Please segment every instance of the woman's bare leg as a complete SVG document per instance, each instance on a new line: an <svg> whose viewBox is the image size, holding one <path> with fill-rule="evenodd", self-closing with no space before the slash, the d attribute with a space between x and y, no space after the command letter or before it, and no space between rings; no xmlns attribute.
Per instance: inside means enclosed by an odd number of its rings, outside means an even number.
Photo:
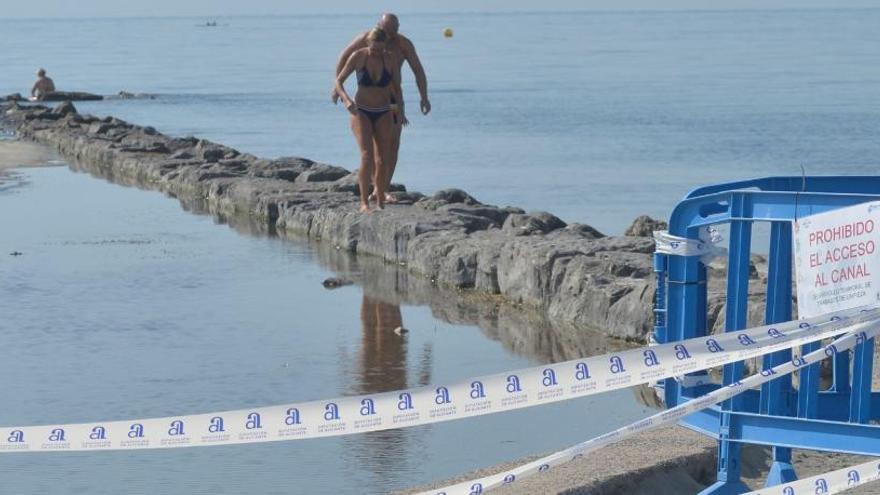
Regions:
<svg viewBox="0 0 880 495"><path fill-rule="evenodd" d="M373 143L374 140L372 124L369 119L358 111L351 119L351 128L360 149L360 165L358 174L360 195L360 211L365 212L369 211L369 197L370 185L372 177L375 173Z"/></svg>
<svg viewBox="0 0 880 495"><path fill-rule="evenodd" d="M386 200L387 164L387 159L391 144L393 129L392 113L388 112L378 119L373 125L373 139L375 143L375 148L378 152L373 160L375 164L373 181L375 186L375 192L378 208L383 208Z"/></svg>
<svg viewBox="0 0 880 495"><path fill-rule="evenodd" d="M386 166L385 197L387 202L396 202L395 198L389 193L391 181L396 168L401 139L401 135L403 126L399 121L393 123L391 138L389 143L387 159L385 160Z"/></svg>

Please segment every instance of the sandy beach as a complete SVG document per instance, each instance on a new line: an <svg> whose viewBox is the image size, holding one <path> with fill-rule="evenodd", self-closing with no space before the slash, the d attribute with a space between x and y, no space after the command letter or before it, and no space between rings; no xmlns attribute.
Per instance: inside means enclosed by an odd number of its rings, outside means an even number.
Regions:
<svg viewBox="0 0 880 495"><path fill-rule="evenodd" d="M717 444L711 439L680 426L670 426L656 430L643 432L625 440L544 473L495 490L499 494L525 495L534 493L580 495L671 495L696 494L715 480ZM804 478L866 462L870 457L841 454L794 451L793 463L799 476ZM762 487L771 463L770 449L747 445L743 452L742 480L755 491ZM471 472L452 479L416 487L399 494L409 494L438 488L470 479L475 479L515 467L540 457L535 456ZM880 495L880 487L875 483L847 491L855 495Z"/></svg>

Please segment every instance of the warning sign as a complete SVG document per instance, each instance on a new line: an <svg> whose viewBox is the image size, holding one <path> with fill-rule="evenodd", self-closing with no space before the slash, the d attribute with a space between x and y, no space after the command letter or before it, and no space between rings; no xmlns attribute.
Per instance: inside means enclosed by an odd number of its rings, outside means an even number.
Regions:
<svg viewBox="0 0 880 495"><path fill-rule="evenodd" d="M871 202L803 218L794 223L795 253L797 279L798 315L803 318L880 302L880 202Z"/></svg>

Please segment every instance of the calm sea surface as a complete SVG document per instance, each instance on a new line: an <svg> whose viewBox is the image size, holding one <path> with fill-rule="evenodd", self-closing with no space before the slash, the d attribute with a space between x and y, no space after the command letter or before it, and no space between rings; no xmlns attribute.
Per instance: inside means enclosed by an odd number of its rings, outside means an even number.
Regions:
<svg viewBox="0 0 880 495"><path fill-rule="evenodd" d="M210 412L386 391L505 371L557 360L562 346L594 355L604 351L602 339L580 334L562 339L538 323L459 301L381 265L357 263L328 246L239 233L249 231L248 225L217 226L211 216L190 214L160 193L122 187L59 167L23 170L0 180L0 368L3 394L0 427L129 419ZM482 418L346 437L225 447L126 452L0 455L0 494L104 494L385 493L529 455L559 449L648 415L630 390ZM340 272L364 283L330 291L323 289L320 282ZM403 338L392 331L399 325L411 329Z"/></svg>
<svg viewBox="0 0 880 495"><path fill-rule="evenodd" d="M588 223L608 233L620 233L638 213L664 216L688 189L708 183L770 174L831 173L876 173L880 160L880 9L654 13L464 14L402 16L402 31L415 42L428 73L433 111L428 118L417 114L418 95L410 73L404 75L412 125L405 133L397 181L427 194L443 187L462 187L484 202L550 211L567 221ZM263 156L298 155L355 169L358 151L349 132L346 112L328 101L338 51L357 33L374 25L374 17L335 15L221 19L217 28L196 27L208 19L0 20L0 94L28 91L37 67L45 66L60 88L112 94L120 90L158 94L157 100L107 102L77 105L86 112L115 115L177 135L190 134L205 137ZM440 33L447 25L456 31L453 39L444 39Z"/></svg>

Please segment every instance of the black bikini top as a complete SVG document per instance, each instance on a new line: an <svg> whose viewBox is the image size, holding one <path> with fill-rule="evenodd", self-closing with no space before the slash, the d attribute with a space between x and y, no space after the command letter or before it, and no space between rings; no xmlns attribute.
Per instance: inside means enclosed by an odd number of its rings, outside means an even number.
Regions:
<svg viewBox="0 0 880 495"><path fill-rule="evenodd" d="M372 86L381 87L387 87L391 82L391 74L387 69L385 65L384 57L382 57L382 62L383 66L382 70L382 74L379 81L373 81L366 67L366 61L362 68L357 70L357 77L358 85L368 87Z"/></svg>

